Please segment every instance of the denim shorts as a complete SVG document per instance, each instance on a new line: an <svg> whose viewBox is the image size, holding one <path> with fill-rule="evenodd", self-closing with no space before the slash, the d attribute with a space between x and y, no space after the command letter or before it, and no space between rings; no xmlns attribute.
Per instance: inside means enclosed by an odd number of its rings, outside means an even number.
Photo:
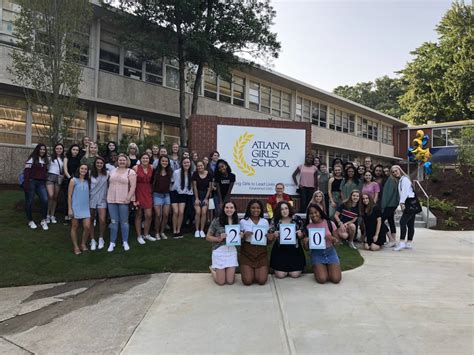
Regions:
<svg viewBox="0 0 474 355"><path fill-rule="evenodd" d="M153 204L156 206L161 205L159 206L166 205L170 205L170 194L168 193L160 193L154 192L153 195Z"/></svg>
<svg viewBox="0 0 474 355"><path fill-rule="evenodd" d="M336 251L334 247L331 247L324 250L315 249L311 250L311 261L312 265L317 264L339 264L340 262Z"/></svg>

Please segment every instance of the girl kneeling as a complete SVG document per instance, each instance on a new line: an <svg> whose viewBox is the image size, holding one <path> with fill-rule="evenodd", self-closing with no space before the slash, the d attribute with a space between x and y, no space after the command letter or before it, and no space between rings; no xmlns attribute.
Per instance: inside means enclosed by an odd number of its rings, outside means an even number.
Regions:
<svg viewBox="0 0 474 355"><path fill-rule="evenodd" d="M238 224L238 216L235 202L229 201L223 205L223 213L212 221L205 239L213 243L212 250L212 265L210 268L214 280L218 285L233 284L235 280L235 271L238 264L236 246L227 246L226 241L225 226L227 225Z"/></svg>
<svg viewBox="0 0 474 355"><path fill-rule="evenodd" d="M334 246L338 241L337 229L335 225L322 210L318 205L310 204L307 211L306 222L306 226L308 231L313 228L325 228L325 233L326 249L315 249L311 250L311 261L315 280L319 283L323 284L329 281L333 283L339 283L342 277L339 259ZM305 241L306 247L309 244L308 233Z"/></svg>
<svg viewBox="0 0 474 355"><path fill-rule="evenodd" d="M363 193L362 196L362 205L361 212L365 227L366 237L366 241L363 247L367 250L377 251L383 246L386 240L386 233L388 232L386 228L382 228L382 221L380 208L375 204L373 199L369 194ZM383 229L383 232L380 230Z"/></svg>

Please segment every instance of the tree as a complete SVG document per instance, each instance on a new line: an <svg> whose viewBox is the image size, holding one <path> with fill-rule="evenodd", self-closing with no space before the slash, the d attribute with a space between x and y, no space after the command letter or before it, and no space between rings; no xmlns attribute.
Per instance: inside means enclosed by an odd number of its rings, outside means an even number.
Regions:
<svg viewBox="0 0 474 355"><path fill-rule="evenodd" d="M458 150L458 158L457 160L461 173L466 176L469 176L469 174L472 174L472 169L474 165L474 127L464 127L461 132L461 137L460 144Z"/></svg>
<svg viewBox="0 0 474 355"><path fill-rule="evenodd" d="M391 78L387 76L384 76L376 79L375 82L360 82L353 86L339 86L334 89L334 93L351 100L385 113L394 117L400 118L405 112L400 106L398 99L405 91L403 79Z"/></svg>
<svg viewBox="0 0 474 355"><path fill-rule="evenodd" d="M21 10L19 15L15 22L15 35L17 39L17 48L11 52L12 65L8 68L13 82L25 88L25 95L29 104L37 107L39 120L35 125L39 135L45 138L51 146L62 141L73 118L77 107L77 101L80 91L79 86L82 79L82 67L80 63L82 50L89 45L85 43L83 34L89 32L88 27L90 23L91 7L88 0L18 0Z"/></svg>
<svg viewBox="0 0 474 355"><path fill-rule="evenodd" d="M181 145L186 146L188 137L185 111L186 97L186 78L192 82L193 97L191 113L197 113L197 106L204 66L208 66L218 75L229 78L231 69L241 65L248 65L253 63L241 60L237 56L244 53L254 58L277 58L280 45L270 28L276 14L268 0L251 0L239 1L217 0L162 0L148 1L120 0L119 9L132 16L121 16L121 26L123 30L120 37L123 44L137 53L143 60L151 60L167 56L176 57L179 64L179 96ZM113 0L108 0L107 3L114 4Z"/></svg>
<svg viewBox="0 0 474 355"><path fill-rule="evenodd" d="M429 120L440 122L461 120L474 118L474 33L473 29L474 19L472 6L458 2L454 2L451 8L444 16L436 28L439 38L438 43L426 42L411 53L415 58L400 72L407 83L407 92L400 97L400 104L407 112L403 119L419 124L425 123Z"/></svg>

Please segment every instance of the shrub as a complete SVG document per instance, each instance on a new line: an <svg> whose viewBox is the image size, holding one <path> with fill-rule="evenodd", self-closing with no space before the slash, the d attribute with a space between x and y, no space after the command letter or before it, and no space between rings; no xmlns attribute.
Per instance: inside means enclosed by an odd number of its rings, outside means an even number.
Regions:
<svg viewBox="0 0 474 355"><path fill-rule="evenodd" d="M467 220L471 221L474 220L474 206L471 206L463 212L462 218L463 220Z"/></svg>
<svg viewBox="0 0 474 355"><path fill-rule="evenodd" d="M474 127L464 127L461 132L461 138L458 150L458 157L457 162L460 170L462 174L467 176L472 172L472 168L474 164Z"/></svg>
<svg viewBox="0 0 474 355"><path fill-rule="evenodd" d="M449 217L448 219L444 220L444 226L449 229L455 229L459 228L459 223L454 220L453 217Z"/></svg>
<svg viewBox="0 0 474 355"><path fill-rule="evenodd" d="M437 163L433 163L432 166L432 171L430 177L429 175L429 180L435 183L441 180L442 173L443 173L442 169L441 164Z"/></svg>
<svg viewBox="0 0 474 355"><path fill-rule="evenodd" d="M454 203L451 202L444 199L442 200L436 198L432 198L430 201L430 208L439 210L444 213L448 215L452 215L455 211L455 207Z"/></svg>

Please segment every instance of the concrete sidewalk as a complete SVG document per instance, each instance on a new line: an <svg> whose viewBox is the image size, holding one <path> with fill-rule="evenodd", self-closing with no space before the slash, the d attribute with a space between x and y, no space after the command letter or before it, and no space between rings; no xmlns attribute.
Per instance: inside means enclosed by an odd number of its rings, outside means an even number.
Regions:
<svg viewBox="0 0 474 355"><path fill-rule="evenodd" d="M474 237L472 232L446 232L417 229L415 249L396 252L385 250L376 253L362 252L366 262L361 268L343 273L343 279L340 285L317 285L310 274L299 279L269 280L268 285L245 287L239 281L233 286L218 287L214 284L209 274L161 274L106 280L97 280L62 284L0 289L0 353L16 354L29 353L97 353L118 354L185 353L189 354L230 353L308 354L313 353L340 354L434 354L472 354L474 350L473 247Z"/></svg>

